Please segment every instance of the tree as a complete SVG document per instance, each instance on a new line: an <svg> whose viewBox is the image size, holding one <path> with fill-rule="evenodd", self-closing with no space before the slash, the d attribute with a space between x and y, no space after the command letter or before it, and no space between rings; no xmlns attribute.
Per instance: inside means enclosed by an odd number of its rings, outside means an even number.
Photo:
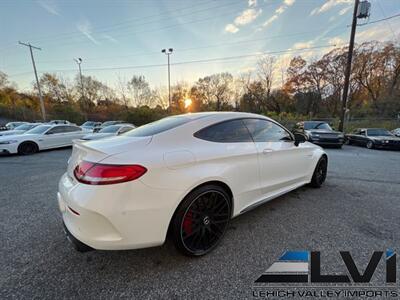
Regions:
<svg viewBox="0 0 400 300"><path fill-rule="evenodd" d="M232 90L233 76L229 73L219 73L215 74L201 78L195 83L196 95L208 106L212 106L215 102L215 108L218 112L222 108L224 104L228 104L231 99L232 94Z"/></svg>
<svg viewBox="0 0 400 300"><path fill-rule="evenodd" d="M43 92L45 97L54 102L60 103L64 102L73 101L73 96L72 89L67 86L66 82L62 81L64 80L60 78L55 74L45 73L41 77L39 81Z"/></svg>
<svg viewBox="0 0 400 300"><path fill-rule="evenodd" d="M0 89L1 89L5 88L8 84L9 83L8 80L8 76L4 73L0 71Z"/></svg>
<svg viewBox="0 0 400 300"><path fill-rule="evenodd" d="M131 95L132 102L134 106L138 106L149 105L151 104L151 91L149 85L144 76L138 76L134 75L130 81L128 83L128 89Z"/></svg>

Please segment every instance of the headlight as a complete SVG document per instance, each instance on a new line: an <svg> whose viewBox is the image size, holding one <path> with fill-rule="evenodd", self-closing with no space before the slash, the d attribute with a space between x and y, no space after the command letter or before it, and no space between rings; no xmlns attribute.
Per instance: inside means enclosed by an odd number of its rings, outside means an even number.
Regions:
<svg viewBox="0 0 400 300"><path fill-rule="evenodd" d="M15 140L10 140L8 141L0 141L0 144L9 144L16 143L19 141Z"/></svg>
<svg viewBox="0 0 400 300"><path fill-rule="evenodd" d="M311 133L311 136L314 137L320 137L320 134L315 133Z"/></svg>

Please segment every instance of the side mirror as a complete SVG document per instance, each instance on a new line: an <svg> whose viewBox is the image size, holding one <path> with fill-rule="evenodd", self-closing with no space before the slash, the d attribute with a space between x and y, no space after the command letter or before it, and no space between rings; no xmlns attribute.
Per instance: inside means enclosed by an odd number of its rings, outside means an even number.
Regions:
<svg viewBox="0 0 400 300"><path fill-rule="evenodd" d="M307 139L305 135L304 134L296 133L294 135L295 140L294 141L294 145L297 146L301 143L303 143L307 141Z"/></svg>

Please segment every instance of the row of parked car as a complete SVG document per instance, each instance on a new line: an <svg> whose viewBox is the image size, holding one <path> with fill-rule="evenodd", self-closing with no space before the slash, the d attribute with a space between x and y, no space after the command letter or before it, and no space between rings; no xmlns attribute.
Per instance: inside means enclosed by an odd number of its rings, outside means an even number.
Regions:
<svg viewBox="0 0 400 300"><path fill-rule="evenodd" d="M66 120L54 120L49 122L43 123L13 122L7 123L2 131L0 131L0 154L21 154L25 155L34 153L43 150L71 146L74 140L80 140L84 141L93 140L114 136L127 132L135 128L133 124L126 123L122 121L109 121L102 123L89 121L79 126Z"/></svg>
<svg viewBox="0 0 400 300"><path fill-rule="evenodd" d="M134 124L130 124L123 121L108 121L103 123L92 121L87 121L80 126L65 120L52 120L52 121L44 123L10 122L4 126L6 130L0 131L0 154L31 154L42 150L62 147L71 146L74 140L89 141L115 136L125 133L135 128ZM400 128L395 129L391 132L385 129L379 128L360 128L348 134L336 131L327 123L322 121L304 121L296 124L292 131L295 134L301 134L305 136L308 141L321 146L332 146L340 148L344 144L365 146L370 149L374 148L395 149L400 150Z"/></svg>
<svg viewBox="0 0 400 300"><path fill-rule="evenodd" d="M389 149L400 150L400 128L397 128L391 131L381 128L356 128L352 133L344 134L339 131L335 131L328 123L321 121L304 121L296 124L293 129L293 133L300 133L305 135L308 141L321 146L331 146L341 148L343 144L365 146L369 149L377 148L378 149Z"/></svg>

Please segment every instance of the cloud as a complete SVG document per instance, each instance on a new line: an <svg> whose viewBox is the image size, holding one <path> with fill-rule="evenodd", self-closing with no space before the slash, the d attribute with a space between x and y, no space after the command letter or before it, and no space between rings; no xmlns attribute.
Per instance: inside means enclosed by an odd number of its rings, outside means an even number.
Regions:
<svg viewBox="0 0 400 300"><path fill-rule="evenodd" d="M253 22L261 13L262 12L260 8L260 10L253 9L251 8L243 11L239 16L235 18L234 23L238 26L247 24Z"/></svg>
<svg viewBox="0 0 400 300"><path fill-rule="evenodd" d="M327 0L322 6L314 8L311 12L310 15L315 15L329 11L329 10L338 5L347 4L351 4L355 1L351 0Z"/></svg>
<svg viewBox="0 0 400 300"><path fill-rule="evenodd" d="M257 0L248 0L248 6L251 7L255 7L257 4Z"/></svg>
<svg viewBox="0 0 400 300"><path fill-rule="evenodd" d="M284 0L284 4L288 6L292 6L295 2L295 0Z"/></svg>
<svg viewBox="0 0 400 300"><path fill-rule="evenodd" d="M284 0L280 6L275 10L275 14L271 16L268 20L263 23L263 27L267 27L273 23L274 21L278 19L279 15L280 15L285 12L286 9L294 4L296 0Z"/></svg>
<svg viewBox="0 0 400 300"><path fill-rule="evenodd" d="M92 36L92 28L91 23L87 20L86 19L80 22L76 25L77 29L91 41L95 44L97 45L101 44Z"/></svg>
<svg viewBox="0 0 400 300"><path fill-rule="evenodd" d="M239 31L239 29L233 24L227 24L225 28L225 31L231 33L235 33Z"/></svg>
<svg viewBox="0 0 400 300"><path fill-rule="evenodd" d="M239 27L243 26L252 22L262 13L262 9L247 8L249 9L244 10L241 14L234 19L233 24L231 23L226 25L225 27L225 31L231 33L235 33L239 31Z"/></svg>
<svg viewBox="0 0 400 300"><path fill-rule="evenodd" d="M49 1L41 0L36 2L48 12L53 15L55 15L59 16L60 14L54 2L53 1Z"/></svg>
<svg viewBox="0 0 400 300"><path fill-rule="evenodd" d="M346 7L342 9L339 11L339 15L343 15L347 13L352 7L351 6L347 6L349 7Z"/></svg>
<svg viewBox="0 0 400 300"><path fill-rule="evenodd" d="M269 26L269 25L275 21L277 18L278 20L278 15L274 15L268 19L263 25L265 27Z"/></svg>
<svg viewBox="0 0 400 300"><path fill-rule="evenodd" d="M334 46L338 45L338 46L343 44L345 43L343 39L337 36L338 37L333 37L328 40L328 44Z"/></svg>
<svg viewBox="0 0 400 300"><path fill-rule="evenodd" d="M118 40L117 40L113 37L112 36L107 34L103 34L102 37L109 41L114 43L118 43Z"/></svg>

